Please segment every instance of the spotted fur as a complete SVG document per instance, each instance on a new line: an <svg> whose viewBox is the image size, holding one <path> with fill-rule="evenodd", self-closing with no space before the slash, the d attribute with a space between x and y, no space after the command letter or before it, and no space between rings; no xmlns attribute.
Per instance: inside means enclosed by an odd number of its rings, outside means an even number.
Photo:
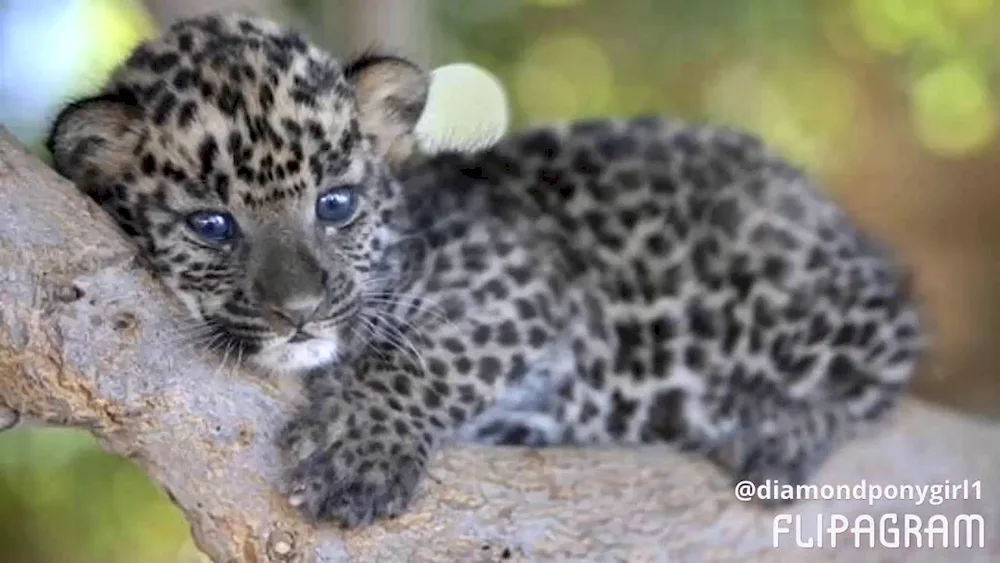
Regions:
<svg viewBox="0 0 1000 563"><path fill-rule="evenodd" d="M746 133L669 119L597 120L530 129L481 152L411 159L412 131L426 97L426 75L406 60L370 55L342 64L281 26L247 16L226 15L185 20L136 50L99 96L70 105L56 120L50 142L58 169L103 206L135 241L154 272L181 298L215 346L269 372L301 376L310 399L279 439L289 460L288 497L310 516L354 526L404 512L421 481L432 451L455 439L522 445L662 443L708 455L738 478L800 483L863 422L877 420L905 388L925 343L903 271L887 252L796 169ZM350 220L333 226L317 218L317 198L347 185L359 202ZM235 238L212 243L190 226L193 212L229 212L240 230Z"/></svg>

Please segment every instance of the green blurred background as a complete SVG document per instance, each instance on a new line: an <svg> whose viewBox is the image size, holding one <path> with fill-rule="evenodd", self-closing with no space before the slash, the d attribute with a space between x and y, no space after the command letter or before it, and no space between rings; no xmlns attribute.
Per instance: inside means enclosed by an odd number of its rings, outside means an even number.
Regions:
<svg viewBox="0 0 1000 563"><path fill-rule="evenodd" d="M508 86L517 127L552 120L588 116L666 113L741 126L759 133L817 176L870 229L895 243L917 270L919 287L938 332L934 355L918 379L917 394L978 416L1000 416L1000 379L994 369L1000 359L1000 261L992 244L1000 239L1000 138L997 133L1000 81L1000 5L994 0L245 0L0 0L0 122L31 147L39 147L48 120L60 103L93 89L135 43L177 18L210 9L246 7L305 28L317 42L340 53L377 43L397 49L431 68L448 62L472 61L493 71ZM0 563L201 562L180 513L130 463L102 454L82 431L20 429L0 435Z"/></svg>

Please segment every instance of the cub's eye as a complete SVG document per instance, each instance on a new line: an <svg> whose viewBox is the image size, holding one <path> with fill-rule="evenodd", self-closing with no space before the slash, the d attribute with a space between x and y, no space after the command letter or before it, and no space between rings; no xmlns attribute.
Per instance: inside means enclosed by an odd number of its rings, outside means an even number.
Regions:
<svg viewBox="0 0 1000 563"><path fill-rule="evenodd" d="M224 242L233 238L237 232L237 225L235 220L230 214L221 212L209 211L199 211L191 214L186 218L189 226L195 233L204 238L214 242Z"/></svg>
<svg viewBox="0 0 1000 563"><path fill-rule="evenodd" d="M317 199L316 208L317 217L322 221L339 226L346 225L353 218L358 206L358 198L356 190L353 186L340 186L332 189L324 193Z"/></svg>

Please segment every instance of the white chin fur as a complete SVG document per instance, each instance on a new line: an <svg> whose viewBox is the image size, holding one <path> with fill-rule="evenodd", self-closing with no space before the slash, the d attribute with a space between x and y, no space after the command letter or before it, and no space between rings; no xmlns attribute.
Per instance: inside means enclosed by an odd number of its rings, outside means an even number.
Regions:
<svg viewBox="0 0 1000 563"><path fill-rule="evenodd" d="M313 339L300 343L282 343L269 346L253 357L253 363L267 371L279 373L289 373L300 372L335 363L339 355L339 344L336 340L324 339Z"/></svg>

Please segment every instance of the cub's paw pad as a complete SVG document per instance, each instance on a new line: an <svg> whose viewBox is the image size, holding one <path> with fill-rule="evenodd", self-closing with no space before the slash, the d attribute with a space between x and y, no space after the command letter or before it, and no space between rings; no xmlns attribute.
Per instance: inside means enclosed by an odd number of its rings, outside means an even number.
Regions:
<svg viewBox="0 0 1000 563"><path fill-rule="evenodd" d="M312 520L335 522L346 528L368 525L380 519L398 516L406 510L412 500L425 472L425 464L418 455L386 456L360 456L342 452L319 452L302 461L292 472L287 483L288 501Z"/></svg>
<svg viewBox="0 0 1000 563"><path fill-rule="evenodd" d="M0 405L0 431L7 430L16 427L20 420L20 416L18 412L2 405Z"/></svg>

